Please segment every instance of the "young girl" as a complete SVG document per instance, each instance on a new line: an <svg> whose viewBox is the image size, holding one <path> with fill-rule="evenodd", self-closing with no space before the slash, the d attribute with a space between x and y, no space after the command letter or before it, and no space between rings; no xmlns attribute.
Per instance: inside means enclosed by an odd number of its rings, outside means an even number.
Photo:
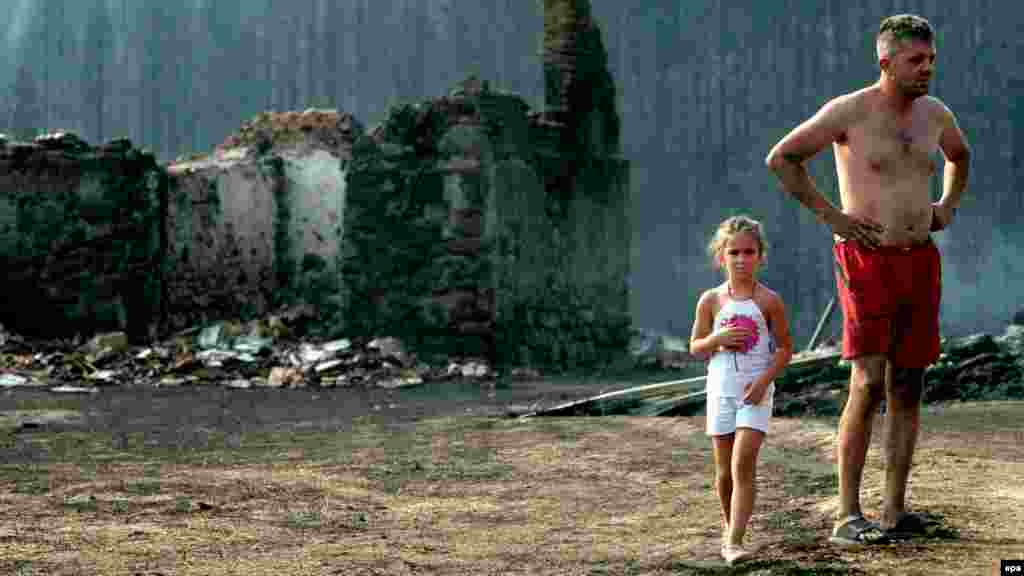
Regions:
<svg viewBox="0 0 1024 576"><path fill-rule="evenodd" d="M730 565L751 557L742 544L755 499L755 477L757 457L768 427L773 404L774 379L784 368L792 356L792 346L783 302L777 294L757 281L758 272L765 256L767 247L760 222L745 216L734 216L721 223L707 248L713 263L724 271L726 282L703 293L698 301L690 344L690 351L699 357L710 358L707 373L707 434L711 435L716 473L715 484L721 507L724 532L721 553Z"/></svg>

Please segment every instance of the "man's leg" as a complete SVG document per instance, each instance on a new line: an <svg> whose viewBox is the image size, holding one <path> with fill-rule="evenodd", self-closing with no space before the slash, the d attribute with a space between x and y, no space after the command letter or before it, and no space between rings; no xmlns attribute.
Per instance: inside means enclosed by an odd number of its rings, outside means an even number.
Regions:
<svg viewBox="0 0 1024 576"><path fill-rule="evenodd" d="M883 528L891 528L906 510L905 498L908 479L919 429L920 412L919 408L922 394L924 369L895 368L890 363L887 369L885 390L887 407L885 431L886 478L882 524Z"/></svg>
<svg viewBox="0 0 1024 576"><path fill-rule="evenodd" d="M852 369L848 396L839 424L837 461L839 481L839 502L838 519L841 523L849 516L862 514L859 495L863 469L870 440L873 421L883 396L886 359L884 355L871 355L852 359Z"/></svg>

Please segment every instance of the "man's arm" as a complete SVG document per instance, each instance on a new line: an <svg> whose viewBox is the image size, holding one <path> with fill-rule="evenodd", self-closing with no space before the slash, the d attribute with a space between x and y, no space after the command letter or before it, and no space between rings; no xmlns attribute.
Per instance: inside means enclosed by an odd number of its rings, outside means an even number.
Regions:
<svg viewBox="0 0 1024 576"><path fill-rule="evenodd" d="M880 224L863 218L846 215L818 191L806 170L804 162L832 143L843 137L852 121L857 103L854 95L844 95L829 101L813 116L786 135L771 151L766 159L766 165L778 176L784 190L813 212L819 221L829 226L834 233L844 238L855 240L869 247L874 247L880 244L879 236L884 230Z"/></svg>
<svg viewBox="0 0 1024 576"><path fill-rule="evenodd" d="M804 165L805 161L814 156L826 147L843 136L846 128L845 114L849 104L841 97L829 101L813 116L795 128L773 147L766 159L766 165L778 176L784 191L791 195L815 214L819 221L828 224L840 210L817 190Z"/></svg>
<svg viewBox="0 0 1024 576"><path fill-rule="evenodd" d="M945 157L945 162L942 197L935 205L935 219L932 230L940 230L948 226L952 220L968 181L970 157L970 149L953 113L943 105L944 125L939 143Z"/></svg>

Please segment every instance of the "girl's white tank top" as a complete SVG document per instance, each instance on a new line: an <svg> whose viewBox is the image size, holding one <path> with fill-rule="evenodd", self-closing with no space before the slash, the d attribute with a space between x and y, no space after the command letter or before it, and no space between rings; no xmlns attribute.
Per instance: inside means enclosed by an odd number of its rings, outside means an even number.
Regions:
<svg viewBox="0 0 1024 576"><path fill-rule="evenodd" d="M709 361L706 388L708 396L727 397L743 397L744 387L770 366L775 349L775 344L764 315L753 299L736 300L730 297L714 317L714 330L719 330L733 323L750 329L752 333L746 342L746 349L742 351L718 351L713 354ZM767 392L769 398L774 392L774 382Z"/></svg>

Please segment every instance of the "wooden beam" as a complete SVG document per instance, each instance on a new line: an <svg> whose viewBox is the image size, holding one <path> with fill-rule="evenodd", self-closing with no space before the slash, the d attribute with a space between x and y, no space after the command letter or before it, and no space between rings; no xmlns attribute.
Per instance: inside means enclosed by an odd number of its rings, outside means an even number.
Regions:
<svg viewBox="0 0 1024 576"><path fill-rule="evenodd" d="M813 349L824 327L831 316L835 303L835 296L833 295L828 304L816 327L816 328L805 350L805 351L809 351Z"/></svg>
<svg viewBox="0 0 1024 576"><path fill-rule="evenodd" d="M653 383L600 394L589 398L573 401L522 415L520 419L536 416L555 416L570 415L593 405L611 401L648 401L659 397L662 405L654 415L667 412L680 404L693 401L706 395L706 374L685 379ZM835 362L841 357L839 351L820 354L802 353L787 366L786 370L803 368Z"/></svg>

